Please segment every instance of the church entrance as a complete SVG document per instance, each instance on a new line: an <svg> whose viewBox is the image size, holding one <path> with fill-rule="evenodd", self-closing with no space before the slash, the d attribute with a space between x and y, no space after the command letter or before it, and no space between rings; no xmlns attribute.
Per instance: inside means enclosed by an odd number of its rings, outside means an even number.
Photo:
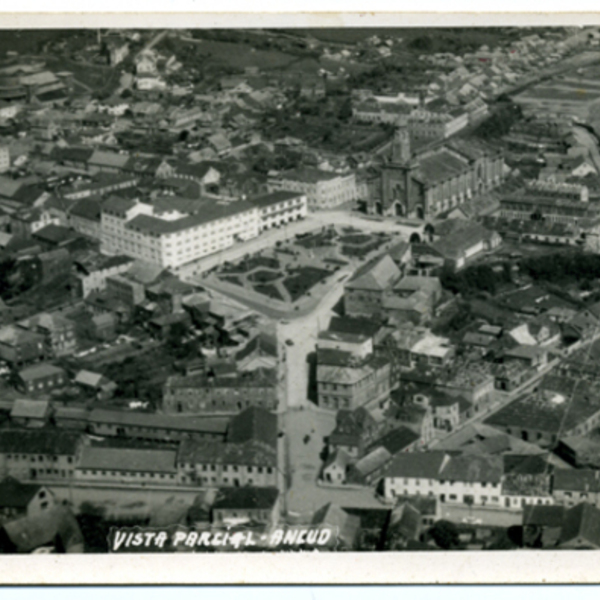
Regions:
<svg viewBox="0 0 600 600"><path fill-rule="evenodd" d="M417 212L417 218L421 220L425 219L424 218L424 211L422 207L417 207L416 214Z"/></svg>
<svg viewBox="0 0 600 600"><path fill-rule="evenodd" d="M424 230L425 235L428 237L429 241L433 241L434 233L435 233L434 228L432 224L429 223L425 225Z"/></svg>
<svg viewBox="0 0 600 600"><path fill-rule="evenodd" d="M396 202L394 205L394 210L395 216L399 217L403 217L404 215L404 208L400 202Z"/></svg>
<svg viewBox="0 0 600 600"><path fill-rule="evenodd" d="M376 202L375 203L375 214L380 215L384 214L383 213L383 210L382 203L378 201Z"/></svg>

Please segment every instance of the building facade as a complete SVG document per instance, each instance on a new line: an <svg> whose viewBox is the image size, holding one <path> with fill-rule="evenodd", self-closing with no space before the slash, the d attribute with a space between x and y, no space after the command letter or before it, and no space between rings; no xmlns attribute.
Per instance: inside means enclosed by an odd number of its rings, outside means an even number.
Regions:
<svg viewBox="0 0 600 600"><path fill-rule="evenodd" d="M358 196L355 173L343 174L306 167L269 176L267 184L270 192L281 191L297 192L307 196L308 209L312 211L334 208L342 204L356 200Z"/></svg>

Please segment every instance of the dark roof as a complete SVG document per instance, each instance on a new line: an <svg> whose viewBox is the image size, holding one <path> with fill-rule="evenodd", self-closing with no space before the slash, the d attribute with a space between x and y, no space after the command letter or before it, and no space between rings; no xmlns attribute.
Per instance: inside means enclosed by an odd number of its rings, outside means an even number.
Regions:
<svg viewBox="0 0 600 600"><path fill-rule="evenodd" d="M0 508L12 508L25 509L31 500L37 493L41 489L41 485L29 484L25 484L12 477L8 477L0 482Z"/></svg>
<svg viewBox="0 0 600 600"><path fill-rule="evenodd" d="M201 465L206 464L243 465L265 467L277 467L276 450L272 447L252 440L242 444L224 443L217 441L205 441L185 440L180 443L178 454L178 463L183 464L194 464Z"/></svg>
<svg viewBox="0 0 600 600"><path fill-rule="evenodd" d="M547 376L540 384L538 391L508 404L486 420L485 424L502 427L519 427L556 434L561 431L566 434L573 429L600 411L600 404L597 400L598 395L597 386L584 381L554 376Z"/></svg>
<svg viewBox="0 0 600 600"><path fill-rule="evenodd" d="M128 222L126 226L127 228L160 235L161 234L174 233L220 219L226 218L236 214L256 208L251 203L241 200L233 202L220 202L212 201L198 202L199 208L195 214L188 215L176 220L165 220L158 217L142 214L135 217Z"/></svg>
<svg viewBox="0 0 600 600"><path fill-rule="evenodd" d="M56 244L77 238L80 236L67 228L59 225L49 224L34 233L33 236L38 239L52 244Z"/></svg>
<svg viewBox="0 0 600 600"><path fill-rule="evenodd" d="M248 441L253 440L262 442L272 447L277 447L278 423L277 415L258 407L250 407L232 418L229 424L227 435L227 439L228 443L237 443L242 444Z"/></svg>
<svg viewBox="0 0 600 600"><path fill-rule="evenodd" d="M503 474L503 468L502 457L493 455L492 456L480 455L462 455L451 457L449 461L442 470L441 474L441 478L446 480L466 482L480 482L499 483Z"/></svg>
<svg viewBox="0 0 600 600"><path fill-rule="evenodd" d="M83 198L74 204L68 214L78 217L100 222L101 218L101 202L95 198Z"/></svg>
<svg viewBox="0 0 600 600"><path fill-rule="evenodd" d="M5 453L29 454L74 455L81 438L81 434L70 433L60 430L40 429L42 430L30 430L10 429L8 430L0 430L0 452Z"/></svg>
<svg viewBox="0 0 600 600"><path fill-rule="evenodd" d="M212 510L231 509L249 509L268 510L273 508L279 496L279 492L277 488L271 487L260 488L256 487L243 487L239 488L219 488Z"/></svg>
<svg viewBox="0 0 600 600"><path fill-rule="evenodd" d="M142 449L115 447L94 447L86 446L83 450L77 466L78 470L84 469L115 470L133 472L146 472L173 473L177 472L176 463L177 450L146 448Z"/></svg>
<svg viewBox="0 0 600 600"><path fill-rule="evenodd" d="M332 332L353 334L358 335L363 335L369 337L374 337L381 329L383 325L375 319L371 318L351 317L346 316L342 317L334 317L331 318L328 331Z"/></svg>
<svg viewBox="0 0 600 600"><path fill-rule="evenodd" d="M562 526L566 510L565 506L551 505L541 505L525 504L523 511L523 518L522 522L524 526L531 525L531 526L554 527L560 527Z"/></svg>
<svg viewBox="0 0 600 600"><path fill-rule="evenodd" d="M404 426L401 426L386 434L371 445L370 450L379 447L384 447L390 454L394 455L403 450L419 439L420 436L410 429Z"/></svg>
<svg viewBox="0 0 600 600"><path fill-rule="evenodd" d="M274 204L299 197L303 196L303 194L299 192L281 191L277 191L264 195L248 199L250 203L260 207L270 206Z"/></svg>
<svg viewBox="0 0 600 600"><path fill-rule="evenodd" d="M154 413L147 413L131 411L99 409L95 409L90 413L88 421L92 423L100 423L141 427L151 429L167 429L220 434L224 434L227 427L227 419L220 417L189 417L173 416Z"/></svg>
<svg viewBox="0 0 600 600"><path fill-rule="evenodd" d="M586 492L596 493L600 492L600 471L589 469L557 469L554 471L553 490L567 491Z"/></svg>
<svg viewBox="0 0 600 600"><path fill-rule="evenodd" d="M402 453L395 456L386 470L385 477L392 477L423 478L432 479L438 478L441 468L447 456L443 451L431 451L429 452Z"/></svg>
<svg viewBox="0 0 600 600"><path fill-rule="evenodd" d="M545 474L549 471L548 462L548 454L527 455L515 454L503 454L503 468L505 474L538 475Z"/></svg>
<svg viewBox="0 0 600 600"><path fill-rule="evenodd" d="M564 518L563 525L559 541L559 545L573 543L578 544L580 540L585 544L589 544L600 548L600 510L590 504L583 502L567 511Z"/></svg>
<svg viewBox="0 0 600 600"><path fill-rule="evenodd" d="M329 171L325 171L311 167L301 167L299 168L290 170L283 172L276 176L276 179L280 179L294 181L300 181L306 183L316 183L345 176L335 172Z"/></svg>

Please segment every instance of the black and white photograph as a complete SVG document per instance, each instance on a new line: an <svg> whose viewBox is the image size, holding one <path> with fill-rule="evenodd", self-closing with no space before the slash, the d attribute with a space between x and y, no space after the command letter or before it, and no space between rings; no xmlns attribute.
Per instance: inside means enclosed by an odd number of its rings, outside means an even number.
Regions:
<svg viewBox="0 0 600 600"><path fill-rule="evenodd" d="M270 26L136 27L129 18L126 27L5 27L0 31L0 554L17 555L26 570L30 554L105 554L117 563L137 555L176 553L184 559L280 553L293 557L330 555L418 557L423 565L439 556L505 551L532 553L600 548L600 25L528 25L327 27Z"/></svg>

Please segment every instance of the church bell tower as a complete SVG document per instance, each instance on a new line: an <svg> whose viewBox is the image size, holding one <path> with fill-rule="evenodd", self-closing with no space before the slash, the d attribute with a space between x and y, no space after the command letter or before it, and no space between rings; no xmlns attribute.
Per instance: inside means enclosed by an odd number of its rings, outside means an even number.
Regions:
<svg viewBox="0 0 600 600"><path fill-rule="evenodd" d="M409 133L406 128L398 128L395 133L392 145L392 162L396 164L405 164L409 162L411 157L410 140Z"/></svg>

